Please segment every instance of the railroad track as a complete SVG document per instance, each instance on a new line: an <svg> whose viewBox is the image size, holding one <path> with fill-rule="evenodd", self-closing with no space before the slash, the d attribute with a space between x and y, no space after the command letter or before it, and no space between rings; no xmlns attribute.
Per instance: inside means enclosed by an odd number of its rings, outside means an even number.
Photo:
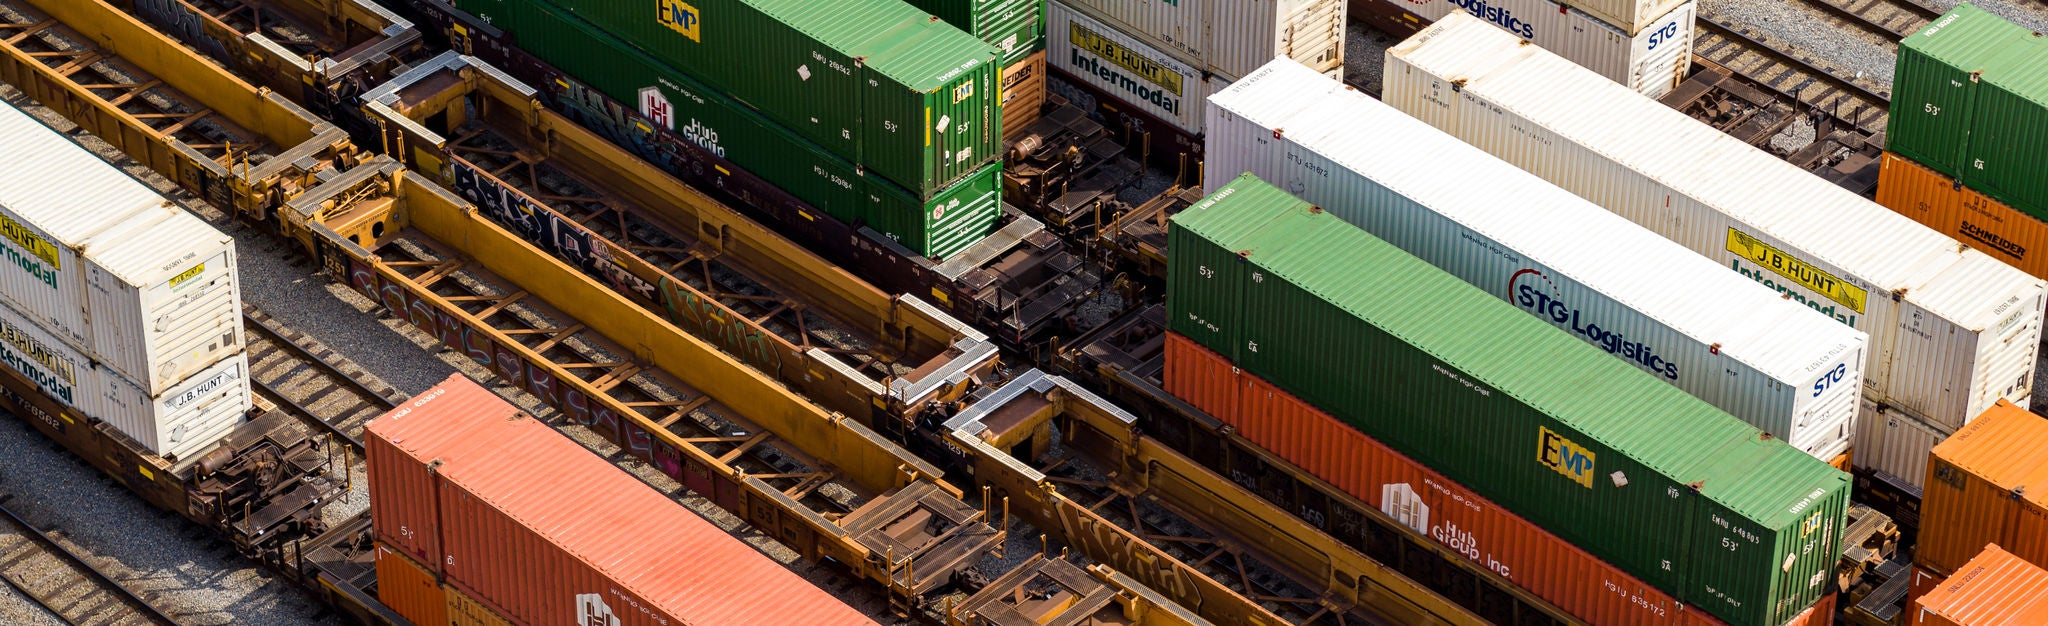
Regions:
<svg viewBox="0 0 2048 626"><path fill-rule="evenodd" d="M0 541L0 579L19 593L66 623L81 626L178 625L176 621L142 597L61 544L4 505L13 496L0 496L0 523L10 527L6 533L16 538L10 541Z"/></svg>
<svg viewBox="0 0 2048 626"><path fill-rule="evenodd" d="M368 421L384 413L404 400L402 393L380 383L376 389L361 380L365 374L344 358L303 334L288 328L254 307L244 306L244 316L251 381L255 391L309 419L310 423L361 452L361 431Z"/></svg>
<svg viewBox="0 0 2048 626"><path fill-rule="evenodd" d="M1767 36L1747 28L1731 26L1702 13L1698 18L1694 55L1702 65L1723 68L1787 99L1807 111L1818 110L1866 133L1874 134L1884 131L1888 118L1889 92L1869 88L1823 63L1774 45Z"/></svg>
<svg viewBox="0 0 2048 626"><path fill-rule="evenodd" d="M1899 41L1923 28L1941 15L1940 11L1920 4L1914 0L1804 0L1804 2L1856 27L1895 42Z"/></svg>

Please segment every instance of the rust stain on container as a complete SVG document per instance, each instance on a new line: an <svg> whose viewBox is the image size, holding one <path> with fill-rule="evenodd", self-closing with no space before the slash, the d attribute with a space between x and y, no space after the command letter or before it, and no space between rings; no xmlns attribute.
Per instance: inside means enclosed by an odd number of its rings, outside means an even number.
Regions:
<svg viewBox="0 0 2048 626"><path fill-rule="evenodd" d="M1995 546L1991 546L1960 567L1955 573L1909 607L1908 626L2011 626L2048 624L2048 571L2025 561Z"/></svg>
<svg viewBox="0 0 2048 626"><path fill-rule="evenodd" d="M1878 203L2034 276L2048 278L2048 228L2047 223L1988 197L1969 187L1957 185L1953 179L1899 155L1887 152L1883 156L1876 198Z"/></svg>
<svg viewBox="0 0 2048 626"><path fill-rule="evenodd" d="M1916 564L1937 573L1953 573L1990 543L2038 566L2048 566L2048 452L2048 420L2002 400L1932 450L1921 510L1923 523L1916 554Z"/></svg>
<svg viewBox="0 0 2048 626"><path fill-rule="evenodd" d="M874 624L868 619L735 538L464 377L457 374L368 425L366 439L372 475L372 510L394 511L376 518L378 539L438 555L441 580L512 624L580 623L625 626L671 626L677 624ZM413 531L408 536L383 524L389 519Z"/></svg>

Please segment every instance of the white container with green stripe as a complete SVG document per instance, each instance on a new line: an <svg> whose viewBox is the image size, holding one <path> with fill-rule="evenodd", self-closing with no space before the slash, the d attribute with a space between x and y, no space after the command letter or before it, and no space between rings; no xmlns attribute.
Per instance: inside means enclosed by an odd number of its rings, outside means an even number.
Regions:
<svg viewBox="0 0 2048 626"><path fill-rule="evenodd" d="M0 298L44 331L156 395L242 349L239 291L232 238L178 208L168 199L12 106L0 107L0 167Z"/></svg>

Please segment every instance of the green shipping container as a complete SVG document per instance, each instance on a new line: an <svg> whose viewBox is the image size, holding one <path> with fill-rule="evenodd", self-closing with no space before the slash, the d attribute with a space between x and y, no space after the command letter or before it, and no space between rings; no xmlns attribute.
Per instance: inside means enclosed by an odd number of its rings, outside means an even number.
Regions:
<svg viewBox="0 0 2048 626"><path fill-rule="evenodd" d="M1173 217L1170 231L1168 303L1171 328L1529 520L1655 586L1736 626L1776 626L1811 606L1832 586L1850 484L1849 477L1703 402L1248 174Z"/></svg>
<svg viewBox="0 0 2048 626"><path fill-rule="evenodd" d="M581 82L541 86L558 105L568 105L584 116L603 115L609 108L588 100L600 94L631 107L636 102L646 121L677 133L680 137L736 164L836 219L851 223L864 223L920 255L945 257L991 233L1000 214L1000 165L988 165L926 200L888 181L864 174L858 167L751 110L574 17L536 2L512 4L493 19L493 26L517 34L518 46Z"/></svg>
<svg viewBox="0 0 2048 626"><path fill-rule="evenodd" d="M1963 4L1900 43L1887 141L1889 148L2005 203L2043 219L2048 219L2048 38L1968 4Z"/></svg>
<svg viewBox="0 0 2048 626"><path fill-rule="evenodd" d="M1002 50L1001 66L1008 67L1043 48L1045 43L1044 26L1045 0L906 0L909 4L939 17L948 23Z"/></svg>
<svg viewBox="0 0 2048 626"><path fill-rule="evenodd" d="M845 158L920 195L932 195L994 162L1001 150L998 50L898 0L563 0L458 0L455 6L520 36L528 33L498 24L499 17L524 5L553 4L750 107Z"/></svg>

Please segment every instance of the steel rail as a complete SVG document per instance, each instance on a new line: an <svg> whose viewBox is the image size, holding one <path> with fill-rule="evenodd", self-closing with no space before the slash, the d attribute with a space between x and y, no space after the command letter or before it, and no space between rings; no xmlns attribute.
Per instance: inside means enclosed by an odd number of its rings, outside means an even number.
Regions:
<svg viewBox="0 0 2048 626"><path fill-rule="evenodd" d="M378 409L387 410L395 407L401 402L369 388L366 384L343 372L338 366L312 353L309 349L290 339L287 330L268 316L259 314L253 306L244 305L245 328L257 331L265 335L283 351L322 370L325 378L336 381L365 398L366 403ZM362 450L363 444L359 438L348 433L341 425L333 423L299 401L292 399L267 383L251 375L251 382L271 397L307 417L321 429L345 441L356 450Z"/></svg>
<svg viewBox="0 0 2048 626"><path fill-rule="evenodd" d="M1871 32L1897 42L1912 34L1939 17L1940 13L1910 0L1874 0L1865 6L1867 10L1872 7L1894 7L1912 15L1920 21L1909 29L1895 29L1882 23L1872 16L1851 8L1842 3L1854 0L1804 0L1805 3Z"/></svg>
<svg viewBox="0 0 2048 626"><path fill-rule="evenodd" d="M135 613L160 624L179 626L178 622L164 613L154 605L92 564L79 554L73 552L4 505L12 496L0 496L0 516L23 529L27 538L47 552L67 563L85 579L133 607ZM8 584L53 615L75 625L78 621L52 606L44 598L9 579Z"/></svg>

